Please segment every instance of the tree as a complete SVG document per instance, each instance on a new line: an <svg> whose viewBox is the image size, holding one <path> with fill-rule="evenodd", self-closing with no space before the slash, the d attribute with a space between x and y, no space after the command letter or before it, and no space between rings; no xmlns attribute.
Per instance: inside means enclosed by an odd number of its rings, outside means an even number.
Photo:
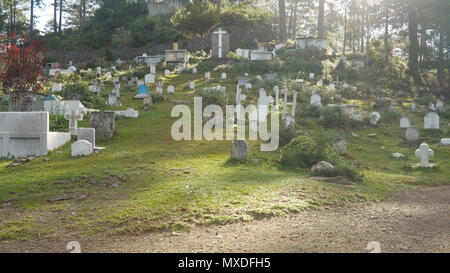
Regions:
<svg viewBox="0 0 450 273"><path fill-rule="evenodd" d="M279 22L280 34L280 38L281 42L285 42L287 40L286 21L286 9L285 0L279 0Z"/></svg>
<svg viewBox="0 0 450 273"><path fill-rule="evenodd" d="M7 38L5 35L0 38L0 63L4 64L0 76L1 90L4 92L13 92L13 96L11 98L13 102L19 100L24 102L23 108L29 111L31 104L31 99L26 97L28 91L33 91L38 92L42 91L42 85L38 80L43 64L44 57L42 53L42 48L39 43L32 40L28 46L24 44L26 38L19 38L14 35L9 39L16 41L15 43L6 42Z"/></svg>
<svg viewBox="0 0 450 273"><path fill-rule="evenodd" d="M323 38L325 37L324 22L324 16L325 10L324 8L325 4L325 0L319 0L319 7L318 24L318 38Z"/></svg>
<svg viewBox="0 0 450 273"><path fill-rule="evenodd" d="M408 65L409 73L413 78L415 83L419 85L421 84L419 73L418 64L418 36L417 34L418 30L418 26L417 9L413 2L414 1L408 1L408 20L409 42L409 58Z"/></svg>
<svg viewBox="0 0 450 273"><path fill-rule="evenodd" d="M209 32L212 31L219 21L219 10L215 4L213 4L206 0L194 0L188 3L183 9L179 9L171 18L170 20L173 25L178 31L184 35L189 38L197 37L201 39L201 49L204 50L204 41Z"/></svg>

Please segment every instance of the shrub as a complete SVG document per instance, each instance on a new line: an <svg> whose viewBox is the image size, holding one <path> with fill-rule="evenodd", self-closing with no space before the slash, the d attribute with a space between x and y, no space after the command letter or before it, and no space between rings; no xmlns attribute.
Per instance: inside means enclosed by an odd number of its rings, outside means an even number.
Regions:
<svg viewBox="0 0 450 273"><path fill-rule="evenodd" d="M203 91L198 91L196 92L196 96L202 97L202 102L203 108L204 108L209 105L218 105L222 107L226 105L226 100L221 92L214 90L201 90Z"/></svg>
<svg viewBox="0 0 450 273"><path fill-rule="evenodd" d="M289 144L282 148L281 152L282 154L279 162L282 166L291 167L309 168L321 161L326 161L334 165L338 172L338 174L354 181L362 181L363 177L359 172L355 166L338 155L331 147L328 143L331 143L331 137L327 135L323 129L318 128L317 130L313 132L313 137L306 134L301 135L292 140Z"/></svg>
<svg viewBox="0 0 450 273"><path fill-rule="evenodd" d="M281 124L279 134L279 146L283 147L284 146L285 146L293 139L298 136L294 126L286 126L285 121L282 121Z"/></svg>
<svg viewBox="0 0 450 273"><path fill-rule="evenodd" d="M333 128L342 128L340 129L349 128L353 128L357 125L356 124L350 117L348 113L340 107L322 107L320 110L320 121L319 121L324 127Z"/></svg>
<svg viewBox="0 0 450 273"><path fill-rule="evenodd" d="M312 137L308 135L300 135L291 141L289 144L282 148L282 154L280 160L280 165L291 167L310 168L319 161L326 160L327 158L328 147L316 143Z"/></svg>

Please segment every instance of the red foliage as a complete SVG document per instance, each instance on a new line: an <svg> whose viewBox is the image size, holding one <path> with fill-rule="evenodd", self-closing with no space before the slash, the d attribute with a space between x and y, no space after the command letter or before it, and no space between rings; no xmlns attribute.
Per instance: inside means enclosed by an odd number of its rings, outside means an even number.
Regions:
<svg viewBox="0 0 450 273"><path fill-rule="evenodd" d="M2 92L24 92L31 91L38 92L42 91L42 85L38 81L44 61L43 50L39 43L33 41L28 45L24 46L23 42L27 40L23 38L21 39L17 38L16 35L12 35L11 39L17 42L13 44L6 42L6 36L0 37L0 84Z"/></svg>

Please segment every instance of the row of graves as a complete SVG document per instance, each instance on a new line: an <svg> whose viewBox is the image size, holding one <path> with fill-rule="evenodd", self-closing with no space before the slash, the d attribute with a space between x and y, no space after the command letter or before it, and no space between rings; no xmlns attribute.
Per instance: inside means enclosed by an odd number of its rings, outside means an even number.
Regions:
<svg viewBox="0 0 450 273"><path fill-rule="evenodd" d="M112 138L115 128L115 117L120 116L128 118L138 118L139 112L131 108L124 110L107 110L103 111L87 108L78 100L64 100L58 95L65 87L60 83L56 82L52 85L50 94L46 96L34 97L31 112L0 112L0 158L21 158L33 156L45 156L50 151L56 150L70 141L74 136L77 140L71 145L72 156L86 156L105 148L96 146L96 140L108 140ZM50 124L49 119L50 115L62 116L69 121L69 132L49 132ZM112 107L121 106L120 100L120 89L121 83L119 78L114 78L114 87L109 95L106 104ZM68 69L61 69L59 64L48 65L46 69L59 71L48 73L55 76L59 73L77 73L77 68L70 63ZM110 72L116 68L112 66L111 71L97 67L95 71L91 68L84 73L95 73L97 77L103 75L107 80L113 76ZM99 94L106 87L98 80L94 80L89 87L90 92ZM88 115L90 119L90 127L84 128L78 127L78 122L83 120ZM3 96L2 100L9 100L8 96Z"/></svg>

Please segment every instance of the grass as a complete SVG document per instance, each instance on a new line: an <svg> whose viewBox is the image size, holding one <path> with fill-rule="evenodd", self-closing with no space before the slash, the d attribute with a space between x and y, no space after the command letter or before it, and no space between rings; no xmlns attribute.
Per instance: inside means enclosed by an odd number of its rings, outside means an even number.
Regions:
<svg viewBox="0 0 450 273"><path fill-rule="evenodd" d="M193 225L221 224L236 221L244 221L274 215L281 215L307 209L320 209L352 202L383 200L399 190L408 189L418 186L432 186L450 183L450 148L430 145L435 152L434 161L438 163L438 168L432 170L406 168L417 161L413 154L415 148L398 148L404 134L403 130L398 128L398 122L383 123L377 128L365 128L353 131L360 137L352 137L351 131L328 131L333 134L343 135L350 141L348 159L357 161L365 177L363 182L349 187L310 180L306 172L279 169L276 162L280 152L264 153L259 151L259 142L251 141L251 159L246 162L229 162L231 141L173 141L170 134L171 125L176 120L170 117L170 111L174 104L168 101L156 104L148 112L141 109L142 101L132 100L134 93L127 92L126 87L121 90L123 107L117 109L133 108L140 111L139 119L117 119L114 139L107 142L98 142L97 146L103 146L107 149L89 157L71 158L69 144L43 158L12 168L5 168L11 161L5 160L0 161L0 202L13 198L17 199L11 206L0 208L0 240L23 240L41 235L52 236L69 232L88 236L100 233L118 234L148 231L185 229ZM228 101L234 101L234 79L239 75L229 75L227 80L220 80L220 72L214 70L209 81L204 80L202 74L171 74L164 83L164 89L169 85L175 85L176 92L170 99L191 100L195 93L187 88L189 80L194 80L197 87L202 89L212 82L227 87ZM54 203L47 202L51 197L70 196L83 197ZM400 152L407 155L406 159L391 158L392 152ZM419 125L421 113L416 113L412 119L413 125ZM89 120L84 120L78 126L87 127ZM365 137L370 133L377 133L377 138ZM436 136L430 134L423 137L435 140ZM253 90L257 90L258 85L254 84Z"/></svg>

